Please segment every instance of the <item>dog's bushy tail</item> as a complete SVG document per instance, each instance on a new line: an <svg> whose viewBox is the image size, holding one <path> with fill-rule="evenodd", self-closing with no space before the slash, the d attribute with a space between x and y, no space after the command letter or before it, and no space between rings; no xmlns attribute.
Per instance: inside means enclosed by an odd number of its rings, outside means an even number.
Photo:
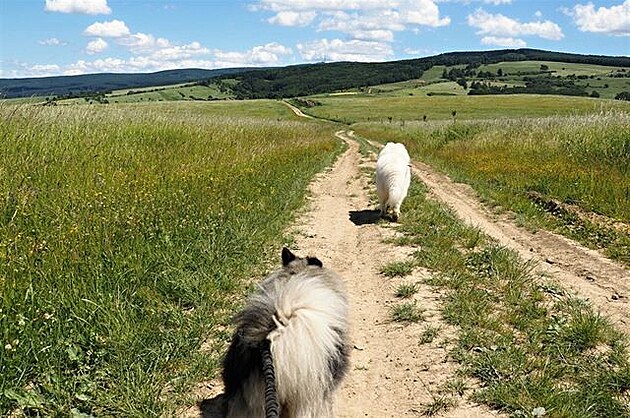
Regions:
<svg viewBox="0 0 630 418"><path fill-rule="evenodd" d="M309 268L308 270L292 275L286 280L280 279L267 282L258 293L252 295L246 309L241 314L239 320L243 340L252 345L259 344L267 338L270 342L271 350L276 376L278 398L281 404L289 404L299 416L299 409L304 408L307 415L312 415L318 408L322 408L322 416L328 415L325 410L329 404L325 402L326 394L330 394L345 371L347 352L346 341L348 304L344 293L331 284L333 272L320 268Z"/></svg>

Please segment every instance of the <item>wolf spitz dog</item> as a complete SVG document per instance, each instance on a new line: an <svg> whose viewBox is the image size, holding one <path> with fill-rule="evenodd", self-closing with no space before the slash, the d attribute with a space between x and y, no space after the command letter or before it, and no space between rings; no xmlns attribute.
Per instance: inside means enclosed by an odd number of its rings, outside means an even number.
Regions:
<svg viewBox="0 0 630 418"><path fill-rule="evenodd" d="M284 247L282 253L282 267L268 275L250 297L245 307L235 318L236 330L224 361L223 377L225 390L227 417L265 417L265 382L262 365L266 349L270 351L275 373L275 393L280 417L304 417L321 418L333 416L333 396L348 367L348 304L344 281L334 272L324 267L319 259L312 257L300 258Z"/></svg>

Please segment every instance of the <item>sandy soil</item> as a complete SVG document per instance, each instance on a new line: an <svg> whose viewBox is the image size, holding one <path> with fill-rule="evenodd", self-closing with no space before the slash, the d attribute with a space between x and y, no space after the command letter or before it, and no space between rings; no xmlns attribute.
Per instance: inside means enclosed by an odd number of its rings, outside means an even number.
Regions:
<svg viewBox="0 0 630 418"><path fill-rule="evenodd" d="M430 273L419 269L405 279L388 279L378 272L388 262L406 259L415 249L386 244L383 240L396 234L392 224L376 224L378 213L369 201L369 176L360 169L365 166L374 167L375 156L366 159L360 156L357 143L351 133L341 131L336 134L350 145L331 169L318 175L310 187L310 207L300 218L294 227L297 254L317 256L328 267L337 271L347 282L351 306L352 351L350 371L338 394L336 408L338 417L392 417L419 416L425 406L441 396L444 385L456 378L457 365L447 356L456 331L443 322L440 313L441 295L438 290L419 282ZM462 219L478 227L504 245L514 249L524 258L538 263L538 268L575 293L585 298L626 332L630 331L629 272L597 253L560 236L542 231L534 233L521 228L507 215L492 214L481 205L470 187L455 183L423 164L414 163L413 173L427 184L434 196L452 207ZM423 311L423 321L404 325L390 320L390 308L398 302L394 290L403 283L417 283L419 291L414 297ZM215 417L222 387L219 381L203 382L195 395L203 402L200 407L193 407L180 415ZM444 417L483 417L500 415L484 406L470 402L465 395L453 398L457 406L437 415ZM428 344L419 344L420 333L428 326L440 326L438 337ZM466 381L467 386L472 389L476 382Z"/></svg>

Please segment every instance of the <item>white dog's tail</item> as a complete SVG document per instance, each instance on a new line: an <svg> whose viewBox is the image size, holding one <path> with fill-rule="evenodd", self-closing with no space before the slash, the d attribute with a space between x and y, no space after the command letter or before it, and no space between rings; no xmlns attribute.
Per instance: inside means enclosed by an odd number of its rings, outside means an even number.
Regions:
<svg viewBox="0 0 630 418"><path fill-rule="evenodd" d="M297 408L296 415L302 416L299 409L303 406L309 409L308 415L317 416L314 412L320 408L317 404L323 403L322 395L331 392L334 386L335 365L339 365L344 361L339 357L345 355L344 338L347 326L347 303L344 296L329 287L324 280L316 274L299 273L283 286L276 286L277 293L275 297L276 313L274 317L277 327L267 336L271 343L271 349L276 375L279 401L288 400ZM327 415L324 410L319 413Z"/></svg>
<svg viewBox="0 0 630 418"><path fill-rule="evenodd" d="M348 329L348 305L344 283L334 272L323 267L321 261L312 257L298 258L287 249L283 249L283 267L266 278L257 292L251 295L245 307L236 317L237 329L225 359L223 376L228 400L228 416L261 416L269 390L274 388L274 384L268 384L269 365L268 353L271 352L277 392L277 401L283 416L298 417L332 417L332 393L345 373L348 363L347 333Z"/></svg>

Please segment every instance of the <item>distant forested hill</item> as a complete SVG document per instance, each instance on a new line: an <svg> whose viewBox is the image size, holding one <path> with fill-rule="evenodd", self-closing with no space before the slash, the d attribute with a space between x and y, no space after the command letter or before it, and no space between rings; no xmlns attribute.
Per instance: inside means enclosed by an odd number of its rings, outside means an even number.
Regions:
<svg viewBox="0 0 630 418"><path fill-rule="evenodd" d="M630 66L630 58L624 57L573 54L530 49L503 50L468 52L455 52L417 59L377 63L342 62L292 66L258 71L246 71L236 75L215 77L219 79L235 79L239 81L231 88L236 97L241 99L262 98L282 98L309 95L365 86L403 81L422 76L423 72L436 65L477 65L503 62L532 60L603 65L605 66L626 67Z"/></svg>
<svg viewBox="0 0 630 418"><path fill-rule="evenodd" d="M221 75L232 74L245 70L241 68L209 70L203 69L187 69L169 70L152 73L104 73L69 76L9 79L0 79L0 97L12 98L16 97L47 96L53 95L57 96L80 95L89 93L104 92L120 89L167 85L198 81Z"/></svg>
<svg viewBox="0 0 630 418"><path fill-rule="evenodd" d="M298 65L279 68L253 69L238 68L214 70L192 69L171 70L148 74L96 74L72 76L14 79L0 79L0 97L59 96L78 96L120 89L159 86L191 82L217 85L232 92L232 96L240 99L293 97L408 80L421 77L423 72L436 65L470 65L474 66L503 62L531 60L589 64L619 67L630 67L630 57L584 55L529 49L507 49L503 50L446 53L434 56L416 59L376 63L341 62Z"/></svg>

